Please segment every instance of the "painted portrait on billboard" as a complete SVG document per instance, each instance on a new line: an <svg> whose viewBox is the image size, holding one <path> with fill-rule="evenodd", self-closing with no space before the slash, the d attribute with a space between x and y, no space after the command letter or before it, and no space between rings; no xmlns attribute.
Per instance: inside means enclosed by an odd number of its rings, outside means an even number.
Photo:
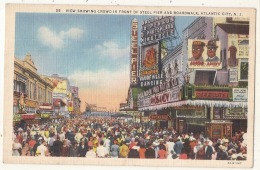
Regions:
<svg viewBox="0 0 260 170"><path fill-rule="evenodd" d="M220 58L220 41L216 41L215 39L206 40L202 39L189 39L188 42L188 64L189 68L200 69L218 69L222 68L222 62Z"/></svg>
<svg viewBox="0 0 260 170"><path fill-rule="evenodd" d="M159 56L159 44L157 43L146 46L143 46L142 51L142 60L141 75L143 76L147 75L151 75L158 74L159 72L158 68Z"/></svg>

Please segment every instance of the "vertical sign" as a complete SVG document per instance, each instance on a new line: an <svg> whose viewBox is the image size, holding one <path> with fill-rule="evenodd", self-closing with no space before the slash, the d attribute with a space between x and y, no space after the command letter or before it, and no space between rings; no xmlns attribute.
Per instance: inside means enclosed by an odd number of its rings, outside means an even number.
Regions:
<svg viewBox="0 0 260 170"><path fill-rule="evenodd" d="M229 82L238 82L238 69L234 68L233 68L231 70L230 68L229 75Z"/></svg>
<svg viewBox="0 0 260 170"><path fill-rule="evenodd" d="M137 19L133 19L132 21L131 32L131 60L130 65L131 63L130 68L130 84L133 85L137 85L137 64L138 48L138 23Z"/></svg>

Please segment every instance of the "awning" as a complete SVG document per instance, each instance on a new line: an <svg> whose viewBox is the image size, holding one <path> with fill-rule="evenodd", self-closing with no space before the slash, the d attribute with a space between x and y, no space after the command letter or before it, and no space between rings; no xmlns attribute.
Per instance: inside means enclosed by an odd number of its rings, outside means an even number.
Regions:
<svg viewBox="0 0 260 170"><path fill-rule="evenodd" d="M145 111L160 110L173 107L179 107L184 105L199 106L205 106L212 107L210 106L217 107L222 107L233 108L238 107L247 108L248 106L248 102L232 102L228 101L210 100L183 100L185 101L180 101L169 103L158 105L150 106L139 108L137 109L140 111Z"/></svg>

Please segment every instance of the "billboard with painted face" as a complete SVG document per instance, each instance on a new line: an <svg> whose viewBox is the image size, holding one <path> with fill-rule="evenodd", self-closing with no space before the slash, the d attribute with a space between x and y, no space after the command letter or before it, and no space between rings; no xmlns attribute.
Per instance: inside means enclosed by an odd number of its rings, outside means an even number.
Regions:
<svg viewBox="0 0 260 170"><path fill-rule="evenodd" d="M141 59L142 57L141 63L141 67L140 74L141 76L154 75L159 73L159 66L158 68L159 62L159 43L155 43L147 46L143 46L142 48Z"/></svg>
<svg viewBox="0 0 260 170"><path fill-rule="evenodd" d="M67 94L68 86L68 80L64 79L55 78L51 77L50 79L52 80L53 84L53 93L60 93Z"/></svg>
<svg viewBox="0 0 260 170"><path fill-rule="evenodd" d="M189 39L188 42L188 66L189 68L200 69L221 69L222 67L222 62L220 56L220 41L212 40L193 39Z"/></svg>

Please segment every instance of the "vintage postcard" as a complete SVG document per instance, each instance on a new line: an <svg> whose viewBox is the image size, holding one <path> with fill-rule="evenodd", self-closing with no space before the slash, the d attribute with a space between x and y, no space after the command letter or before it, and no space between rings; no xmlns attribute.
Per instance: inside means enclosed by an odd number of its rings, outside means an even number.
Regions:
<svg viewBox="0 0 260 170"><path fill-rule="evenodd" d="M4 163L43 164L71 164L86 165L190 167L248 168L253 167L254 111L255 45L256 11L252 8L149 7L139 6L95 6L6 4L6 14L4 108Z"/></svg>

